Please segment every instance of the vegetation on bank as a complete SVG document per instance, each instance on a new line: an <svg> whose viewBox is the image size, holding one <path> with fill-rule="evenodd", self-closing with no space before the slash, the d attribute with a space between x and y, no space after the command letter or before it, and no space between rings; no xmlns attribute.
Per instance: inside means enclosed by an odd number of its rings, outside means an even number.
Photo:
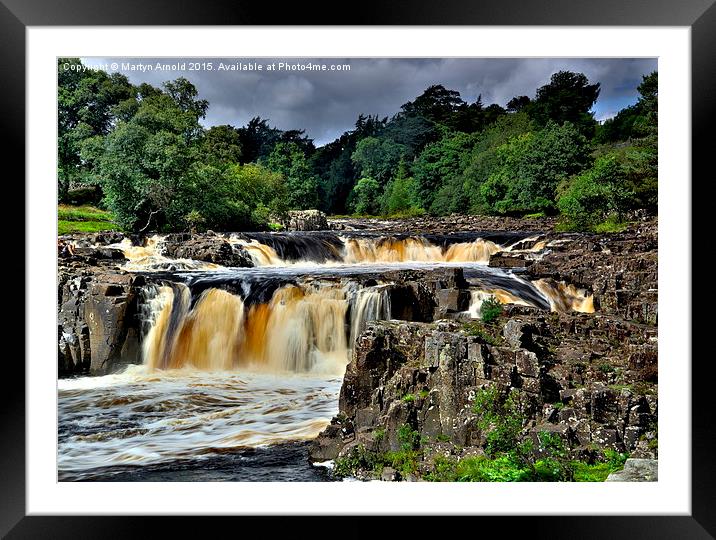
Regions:
<svg viewBox="0 0 716 540"><path fill-rule="evenodd" d="M334 474L339 477L370 473L379 477L385 467L391 467L404 478L410 475L429 481L461 481L494 482L528 481L551 482L555 481L602 482L611 473L622 469L628 455L607 449L602 452L594 452L591 461L578 460L571 458L564 442L558 434L545 431L537 433L536 438L523 433L527 420L520 392L503 393L495 385L478 391L473 402L473 411L477 418L477 424L485 439L484 454L459 458L439 452L433 454L432 459L426 460L427 451L431 443L444 442L450 438L439 437L434 441L428 441L407 424L400 427L397 434L401 450L384 452L369 451L363 446L356 447L346 456L335 460ZM385 430L379 427L374 433L374 440L380 442L385 436Z"/></svg>
<svg viewBox="0 0 716 540"><path fill-rule="evenodd" d="M113 222L113 218L111 213L94 207L85 205L81 206L74 206L62 204L58 208L58 235L74 233L91 233L118 229L117 225Z"/></svg>
<svg viewBox="0 0 716 540"><path fill-rule="evenodd" d="M562 229L618 231L630 209L642 208L657 211L657 73L646 75L638 88L640 99L600 126L589 112L598 98L600 85L580 73L554 72L549 83L537 89L533 97L517 96L505 105L465 102L457 92L435 84L404 105L391 118L359 115L354 128L318 149L302 130L280 131L258 116L240 128L228 125L203 128L200 123L210 104L198 98L198 90L185 78L167 81L159 89L148 84L132 85L124 75L97 70L63 69L66 63L81 65L80 59L59 59L59 113L58 178L60 202L72 202L72 190L100 186L103 205L111 211L118 226L128 231L209 229L266 229L289 209L319 208L327 213L410 217L418 215L479 214L521 216L562 215Z"/></svg>

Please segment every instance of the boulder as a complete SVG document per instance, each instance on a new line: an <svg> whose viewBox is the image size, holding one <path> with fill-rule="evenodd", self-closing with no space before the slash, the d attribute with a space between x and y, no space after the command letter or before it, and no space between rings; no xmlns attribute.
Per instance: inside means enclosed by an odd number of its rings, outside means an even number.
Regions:
<svg viewBox="0 0 716 540"><path fill-rule="evenodd" d="M631 458L626 460L623 470L611 473L606 480L608 482L654 482L658 481L658 460L652 459L645 459Z"/></svg>
<svg viewBox="0 0 716 540"><path fill-rule="evenodd" d="M202 261L228 267L253 267L252 259L246 250L238 245L232 245L225 239L217 235L210 235L169 235L165 241L164 248L164 254L169 257Z"/></svg>
<svg viewBox="0 0 716 540"><path fill-rule="evenodd" d="M318 210L293 210L288 212L287 216L282 218L277 219L286 230L291 231L320 231L329 230L329 225L325 213Z"/></svg>

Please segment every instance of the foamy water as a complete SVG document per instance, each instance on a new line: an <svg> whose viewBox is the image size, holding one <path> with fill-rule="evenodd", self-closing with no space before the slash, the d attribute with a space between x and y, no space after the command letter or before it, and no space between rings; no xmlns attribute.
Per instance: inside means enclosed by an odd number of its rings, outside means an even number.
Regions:
<svg viewBox="0 0 716 540"><path fill-rule="evenodd" d="M338 411L338 395L341 379L302 374L288 376L242 372L214 372L182 370L155 372L141 366L130 366L125 373L100 377L85 377L58 380L59 435L58 440L58 467L60 478L78 480L95 469L131 465L152 465L166 462L201 459L239 450L315 438Z"/></svg>

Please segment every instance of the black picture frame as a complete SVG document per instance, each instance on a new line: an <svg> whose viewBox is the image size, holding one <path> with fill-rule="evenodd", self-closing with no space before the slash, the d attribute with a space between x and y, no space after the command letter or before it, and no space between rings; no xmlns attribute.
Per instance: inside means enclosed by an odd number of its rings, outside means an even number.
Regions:
<svg viewBox="0 0 716 540"><path fill-rule="evenodd" d="M278 8L270 3L235 0L125 0L108 4L89 0L0 0L0 94L4 105L0 121L5 141L0 148L4 164L18 165L17 175L24 175L25 130L26 95L25 70L25 31L27 26L108 25L208 25L347 24L392 25L479 25L690 26L692 39L692 179L706 172L707 154L713 151L708 126L716 117L716 9L713 0L505 0L490 3L477 0L447 0L417 3L362 1L348 20L343 6L335 3L286 4ZM715 433L710 372L711 355L692 357L692 511L690 516L618 516L486 517L477 522L450 524L450 529L467 527L465 534L477 534L484 525L496 525L512 536L562 538L713 538L716 533L716 498L713 451L710 435ZM4 385L0 419L2 449L0 453L0 534L9 538L119 538L148 535L151 525L160 525L167 536L175 527L185 535L210 535L215 528L228 526L226 518L191 520L185 518L133 517L25 516L25 368L8 351L4 368ZM299 517L290 518L289 528L275 531L292 530L292 536L327 534L351 535L373 534L377 529L354 527L344 518L321 517L321 526ZM23 299L16 298L12 305L14 320L24 320ZM244 532L266 524L249 523L257 518L241 517ZM692 335L699 335L697 319L692 313ZM410 518L419 527L428 526L424 518ZM17 200L25 199L23 190L17 189ZM26 278L15 275L13 282L21 280L29 287ZM664 361L689 362L689 357ZM18 296L21 288L12 285Z"/></svg>

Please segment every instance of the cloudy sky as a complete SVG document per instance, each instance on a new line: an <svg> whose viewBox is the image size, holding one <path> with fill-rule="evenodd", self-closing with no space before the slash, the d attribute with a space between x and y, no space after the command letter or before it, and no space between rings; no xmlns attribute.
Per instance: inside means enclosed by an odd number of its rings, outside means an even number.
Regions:
<svg viewBox="0 0 716 540"><path fill-rule="evenodd" d="M601 94L593 110L597 119L604 120L638 99L636 88L642 76L657 69L657 59L577 58L488 58L470 59L458 58L396 59L384 58L348 59L326 58L259 58L82 58L86 65L124 73L135 84L146 82L159 87L162 82L182 76L193 82L198 89L200 97L209 101L210 105L204 125L230 124L239 127L255 116L270 119L270 124L284 130L303 129L319 146L337 138L343 132L352 128L359 113L389 116L397 112L402 104L413 99L433 84L442 84L447 88L459 91L464 100L472 104L481 93L483 104L497 103L503 106L514 96L525 95L533 97L537 88L549 82L551 74L560 70L582 72L593 82L601 82ZM308 65L326 67L319 70L300 69Z"/></svg>

